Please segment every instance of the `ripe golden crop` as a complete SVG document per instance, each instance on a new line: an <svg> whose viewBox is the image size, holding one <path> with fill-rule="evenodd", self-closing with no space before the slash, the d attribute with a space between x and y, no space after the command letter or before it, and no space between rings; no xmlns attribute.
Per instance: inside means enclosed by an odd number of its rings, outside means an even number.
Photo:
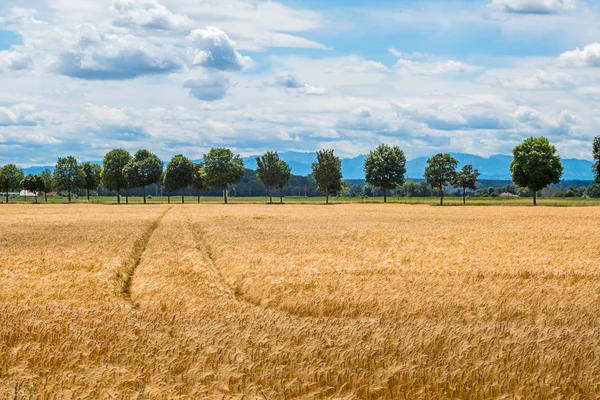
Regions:
<svg viewBox="0 0 600 400"><path fill-rule="evenodd" d="M100 205L0 206L0 399L159 398L333 398L337 399L492 398L592 398L600 396L600 247L598 243L600 208L458 207L387 205L318 206L200 205L104 206Z"/></svg>

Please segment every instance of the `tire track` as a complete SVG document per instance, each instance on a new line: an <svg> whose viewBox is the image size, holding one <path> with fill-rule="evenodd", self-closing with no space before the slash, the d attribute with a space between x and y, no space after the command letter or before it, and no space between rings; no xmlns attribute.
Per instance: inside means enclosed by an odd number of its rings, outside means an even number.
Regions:
<svg viewBox="0 0 600 400"><path fill-rule="evenodd" d="M115 283L117 295L121 297L128 302L132 302L131 295L131 288L133 277L138 266L152 236L165 216L174 206L170 206L156 219L150 223L150 224L139 238L137 238L127 257L121 263L117 269L115 279Z"/></svg>

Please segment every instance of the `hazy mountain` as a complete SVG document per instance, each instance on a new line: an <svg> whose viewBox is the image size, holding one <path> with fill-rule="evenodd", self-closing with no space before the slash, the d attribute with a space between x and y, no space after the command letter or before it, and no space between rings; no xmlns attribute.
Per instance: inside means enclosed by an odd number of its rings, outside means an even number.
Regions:
<svg viewBox="0 0 600 400"><path fill-rule="evenodd" d="M482 173L480 179L495 180L510 180L510 164L513 156L503 155L496 155L486 158L470 154L456 153L451 153L462 165L471 164ZM587 160L573 159L563 159L564 170L563 179L568 180L590 180L594 178L592 171L592 162ZM291 167L294 175L306 176L311 173L311 164L317 159L314 152L307 153L295 152L278 153ZM353 158L342 158L342 171L345 179L364 179L363 165L366 155L360 155ZM417 179L422 178L428 157L420 157L407 161L407 177ZM32 173L38 173L47 168L53 170L54 166L35 166L24 169L25 174ZM245 168L256 169L255 156L244 158ZM100 162L92 162L100 164Z"/></svg>

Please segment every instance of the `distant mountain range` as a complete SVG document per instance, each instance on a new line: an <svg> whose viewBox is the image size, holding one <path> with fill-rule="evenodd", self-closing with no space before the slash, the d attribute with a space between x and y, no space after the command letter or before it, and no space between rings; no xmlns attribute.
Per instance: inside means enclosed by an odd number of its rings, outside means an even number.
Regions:
<svg viewBox="0 0 600 400"><path fill-rule="evenodd" d="M470 154L456 153L449 153L458 160L461 166L471 164L481 172L480 179L491 180L510 180L510 165L513 156L501 155L496 155L486 158ZM594 176L592 172L592 162L587 160L573 159L561 159L564 166L563 180L593 180ZM279 156L291 166L293 175L307 176L311 171L311 165L316 159L315 153L289 152L279 153ZM353 158L342 158L342 171L345 179L364 179L363 165L366 155L360 155ZM428 157L420 157L407 161L407 178L422 179ZM24 169L25 174L32 173L38 173L47 168L53 170L54 166L35 166ZM246 168L256 169L255 155L243 158ZM100 164L102 162L93 162Z"/></svg>

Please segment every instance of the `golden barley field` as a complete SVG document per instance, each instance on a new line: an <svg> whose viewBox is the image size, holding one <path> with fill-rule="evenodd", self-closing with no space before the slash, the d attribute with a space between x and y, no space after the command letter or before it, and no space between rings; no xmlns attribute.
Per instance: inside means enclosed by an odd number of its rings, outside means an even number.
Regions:
<svg viewBox="0 0 600 400"><path fill-rule="evenodd" d="M600 396L600 208L446 207L395 205L276 206L260 205L187 205L139 206L83 205L0 206L0 399L503 399L592 399Z"/></svg>

